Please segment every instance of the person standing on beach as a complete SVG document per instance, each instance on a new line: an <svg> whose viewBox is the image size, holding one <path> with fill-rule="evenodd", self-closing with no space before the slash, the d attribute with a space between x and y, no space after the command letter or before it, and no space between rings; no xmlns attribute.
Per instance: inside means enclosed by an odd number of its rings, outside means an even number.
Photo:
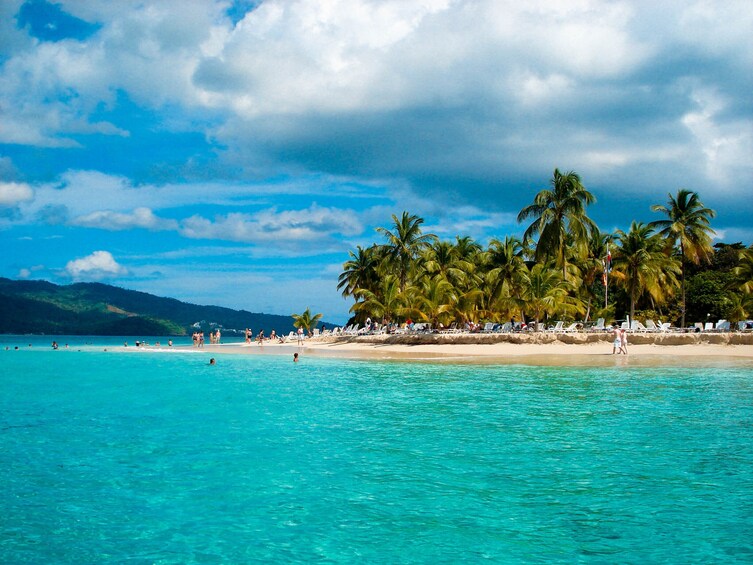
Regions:
<svg viewBox="0 0 753 565"><path fill-rule="evenodd" d="M628 343L627 336L627 332L624 328L620 332L621 345L620 346L620 353L627 355L627 347Z"/></svg>
<svg viewBox="0 0 753 565"><path fill-rule="evenodd" d="M304 339L304 332L302 327L299 327L297 331L297 341L298 345L303 345Z"/></svg>
<svg viewBox="0 0 753 565"><path fill-rule="evenodd" d="M613 325L613 350L612 354L618 354L621 352L622 344L622 340L620 328L617 325Z"/></svg>

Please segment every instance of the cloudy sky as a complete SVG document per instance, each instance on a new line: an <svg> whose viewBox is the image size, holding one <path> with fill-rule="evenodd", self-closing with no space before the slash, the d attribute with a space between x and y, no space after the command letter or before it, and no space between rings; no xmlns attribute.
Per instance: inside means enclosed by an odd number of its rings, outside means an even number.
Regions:
<svg viewBox="0 0 753 565"><path fill-rule="evenodd" d="M753 5L750 1L454 0L59 0L1 0L0 21L0 276L63 283L94 280L189 301L286 315L310 307L331 321L344 322L350 306L336 291L336 280L349 249L379 240L374 228L405 210L425 217L427 229L445 238L467 234L486 244L489 238L523 233L514 217L550 179L554 168L577 171L598 201L589 212L603 230L626 229L631 221L658 219L649 208L680 188L692 189L719 214L714 224L719 241L753 243L753 48Z"/></svg>

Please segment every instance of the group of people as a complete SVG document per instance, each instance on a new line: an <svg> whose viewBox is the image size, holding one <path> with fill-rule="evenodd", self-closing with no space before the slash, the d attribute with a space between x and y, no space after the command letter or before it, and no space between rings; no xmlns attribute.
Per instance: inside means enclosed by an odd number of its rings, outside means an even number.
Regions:
<svg viewBox="0 0 753 565"><path fill-rule="evenodd" d="M265 337L264 330L260 330L257 336L257 340L260 346L263 344L264 340L268 340L274 342L284 343L286 339L282 336L278 336L275 330L272 330L269 336ZM245 335L245 344L251 344L253 338L253 334L252 329L246 328L244 333Z"/></svg>
<svg viewBox="0 0 753 565"><path fill-rule="evenodd" d="M613 343L613 350L612 354L627 354L627 347L628 343L627 338L627 330L616 325L613 328L613 334L614 338Z"/></svg>
<svg viewBox="0 0 753 565"><path fill-rule="evenodd" d="M192 337L193 347L202 348L205 342L204 331L199 331L197 332L193 332ZM138 342L137 345L138 347Z"/></svg>

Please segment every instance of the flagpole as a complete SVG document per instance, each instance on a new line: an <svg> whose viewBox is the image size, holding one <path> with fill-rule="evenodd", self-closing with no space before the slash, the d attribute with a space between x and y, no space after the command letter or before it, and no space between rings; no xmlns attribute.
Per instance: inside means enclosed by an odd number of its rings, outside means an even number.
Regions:
<svg viewBox="0 0 753 565"><path fill-rule="evenodd" d="M609 266L610 260L609 244L607 242L607 256L604 263L604 267L605 299L605 311L608 307L608 277L610 265Z"/></svg>

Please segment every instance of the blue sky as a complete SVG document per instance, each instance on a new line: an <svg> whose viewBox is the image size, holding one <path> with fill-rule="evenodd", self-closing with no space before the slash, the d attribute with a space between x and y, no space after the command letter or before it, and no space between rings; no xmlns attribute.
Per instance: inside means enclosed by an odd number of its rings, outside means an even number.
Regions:
<svg viewBox="0 0 753 565"><path fill-rule="evenodd" d="M336 279L350 249L379 240L374 230L405 210L426 217L426 229L446 238L467 234L480 241L524 231L515 216L550 179L554 168L577 171L598 201L589 212L603 230L626 229L631 221L657 219L649 208L680 188L695 190L719 214L714 223L718 241L753 243L753 52L750 48L753 4L745 1L556 1L454 0L184 1L3 0L0 9L0 276L63 283L94 280L189 301L286 315L310 307L330 321L344 322L351 304L336 292Z"/></svg>

